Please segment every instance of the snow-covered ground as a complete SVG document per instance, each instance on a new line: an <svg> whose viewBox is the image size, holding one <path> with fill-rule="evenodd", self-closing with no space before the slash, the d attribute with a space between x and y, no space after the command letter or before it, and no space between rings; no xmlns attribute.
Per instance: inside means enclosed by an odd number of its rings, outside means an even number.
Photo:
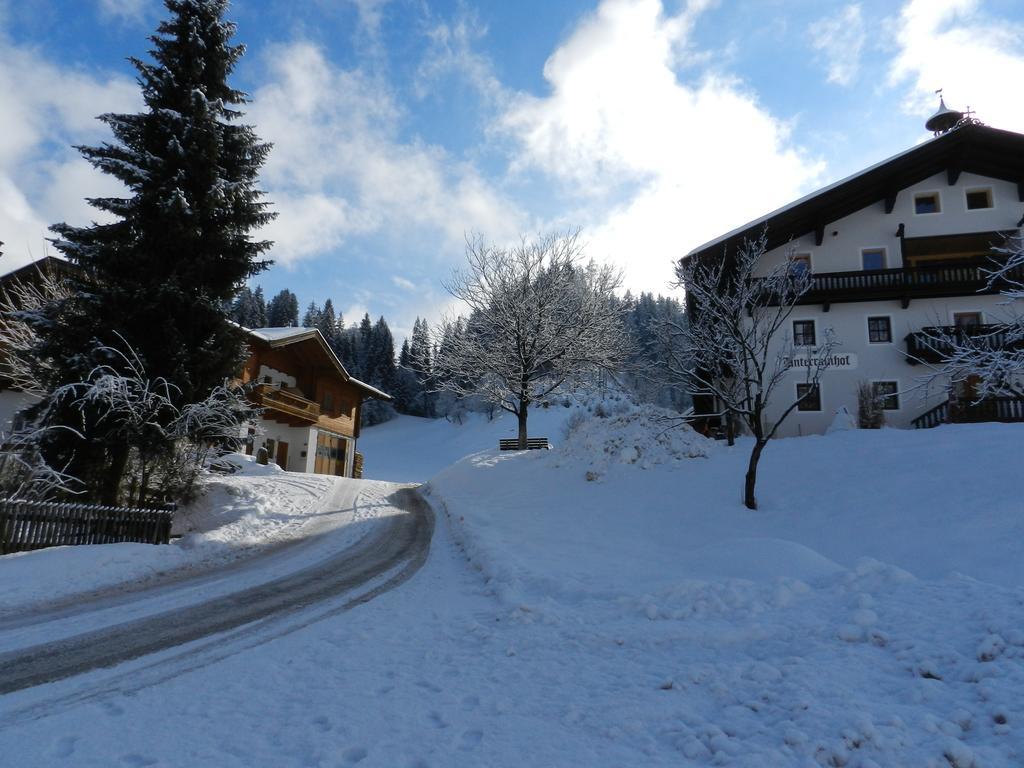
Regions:
<svg viewBox="0 0 1024 768"><path fill-rule="evenodd" d="M283 472L275 465L260 466L250 456L234 455L226 458L241 469L232 475L210 474L202 479L203 493L193 504L178 511L172 533L175 537L169 546L126 543L107 545L51 548L0 557L0 616L13 615L25 608L62 599L75 598L124 585L135 587L165 576L214 568L250 555L272 545L303 537L334 484L332 478Z"/></svg>
<svg viewBox="0 0 1024 768"><path fill-rule="evenodd" d="M426 492L439 514L431 557L413 580L363 606L229 656L151 683L105 683L115 672L104 671L0 699L0 754L17 754L21 765L304 766L633 766L684 765L980 768L1024 765L1024 505L1020 500L1022 425L949 426L923 432L852 432L774 442L764 454L757 512L745 510L738 499L748 443L729 448L684 431L666 431L653 414L613 404L602 419L557 406L531 415L532 434L546 434L557 446L552 452L499 453L496 439L514 434L513 420L472 417L462 426L404 418L365 431L360 441L370 478L431 479ZM30 705L66 694L84 694L74 702Z"/></svg>

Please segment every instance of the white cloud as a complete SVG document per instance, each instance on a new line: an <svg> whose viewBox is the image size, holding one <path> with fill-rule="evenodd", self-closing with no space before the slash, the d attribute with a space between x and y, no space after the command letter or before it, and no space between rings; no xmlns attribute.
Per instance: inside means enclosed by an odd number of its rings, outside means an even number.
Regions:
<svg viewBox="0 0 1024 768"><path fill-rule="evenodd" d="M465 231L478 229L500 238L517 231L521 215L513 203L501 196L470 164L457 161L439 147L398 138L403 115L385 83L358 70L347 71L334 67L319 48L305 41L271 48L267 83L255 93L249 116L261 136L275 144L261 177L279 216L264 233L276 242L272 257L285 265L327 253L355 235L436 237L440 251L461 253Z"/></svg>
<svg viewBox="0 0 1024 768"><path fill-rule="evenodd" d="M927 116L937 107L936 89L943 88L948 106L964 109L969 105L982 121L995 127L1024 132L1024 104L1015 89L1024 79L1024 25L1005 19L991 19L984 14L979 0L911 0L902 8L896 33L898 52L890 67L890 83L895 86L910 81L913 89L902 102L906 113Z"/></svg>
<svg viewBox="0 0 1024 768"><path fill-rule="evenodd" d="M397 275L395 275L391 278L394 285L399 288L408 291L412 291L416 289L416 285L412 281Z"/></svg>
<svg viewBox="0 0 1024 768"><path fill-rule="evenodd" d="M487 30L474 15L464 13L452 22L438 22L428 30L429 47L417 70L414 82L414 91L418 98L426 98L438 80L448 76L455 76L467 82L488 102L501 102L505 95L505 89L494 73L489 59L475 50L474 44L485 37Z"/></svg>
<svg viewBox="0 0 1024 768"><path fill-rule="evenodd" d="M101 14L109 18L116 18L128 22L140 22L144 20L149 4L149 0L97 0Z"/></svg>
<svg viewBox="0 0 1024 768"><path fill-rule="evenodd" d="M626 265L626 283L634 289L659 289L672 277L671 262L697 245L798 196L821 172L822 164L810 161L790 144L789 126L767 112L750 92L733 78L708 72L693 83L681 82L678 72L682 64L703 58L693 53L690 33L705 3L693 5L676 16L667 16L659 0L605 0L549 58L543 71L552 91L547 97L518 96L501 119L501 127L516 138L522 150L514 165L523 174L535 168L558 180L582 202L576 223L584 226L590 254Z"/></svg>
<svg viewBox="0 0 1024 768"><path fill-rule="evenodd" d="M855 3L843 7L837 14L822 19L810 25L808 30L813 48L822 54L827 63L828 81L845 86L852 84L858 73L862 51L866 36L865 25L860 4Z"/></svg>
<svg viewBox="0 0 1024 768"><path fill-rule="evenodd" d="M101 112L136 110L140 98L136 84L122 76L92 76L81 71L58 67L40 51L15 45L0 36L0 114L4 115L4 128L0 133L0 241L4 242L0 272L10 271L44 254L49 225L61 221L82 225L100 216L83 198L116 194L122 189L117 181L93 169L70 146L75 143L92 143L109 138L109 130L94 117Z"/></svg>

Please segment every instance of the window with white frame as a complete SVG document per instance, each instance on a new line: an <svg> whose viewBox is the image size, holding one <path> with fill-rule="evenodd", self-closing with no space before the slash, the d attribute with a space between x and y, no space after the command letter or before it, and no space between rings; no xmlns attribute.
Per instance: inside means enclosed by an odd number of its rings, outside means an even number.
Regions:
<svg viewBox="0 0 1024 768"><path fill-rule="evenodd" d="M871 316L867 318L869 343L891 343L892 339L891 318L888 316Z"/></svg>
<svg viewBox="0 0 1024 768"><path fill-rule="evenodd" d="M877 381L872 383L872 388L873 394L880 404L883 410L899 410L900 406L899 399L899 386L897 381Z"/></svg>
<svg viewBox="0 0 1024 768"><path fill-rule="evenodd" d="M809 274L811 271L811 255L806 253L793 254L790 258L790 272L795 275Z"/></svg>
<svg viewBox="0 0 1024 768"><path fill-rule="evenodd" d="M808 346L812 347L816 345L815 320L795 320L793 323L793 343L795 346L802 347Z"/></svg>
<svg viewBox="0 0 1024 768"><path fill-rule="evenodd" d="M821 403L821 393L819 384L803 383L796 384L796 391L798 402L797 409L800 411L809 411L813 412L822 410Z"/></svg>
<svg viewBox="0 0 1024 768"><path fill-rule="evenodd" d="M867 248L862 250L862 268L865 270L880 270L886 268L886 248Z"/></svg>
<svg viewBox="0 0 1024 768"><path fill-rule="evenodd" d="M941 212L940 196L938 192L928 192L926 193L919 193L914 195L914 210L915 214L932 214Z"/></svg>
<svg viewBox="0 0 1024 768"><path fill-rule="evenodd" d="M992 190L989 188L979 188L975 189L968 189L965 194L966 200L966 206L968 210L988 209L993 207Z"/></svg>

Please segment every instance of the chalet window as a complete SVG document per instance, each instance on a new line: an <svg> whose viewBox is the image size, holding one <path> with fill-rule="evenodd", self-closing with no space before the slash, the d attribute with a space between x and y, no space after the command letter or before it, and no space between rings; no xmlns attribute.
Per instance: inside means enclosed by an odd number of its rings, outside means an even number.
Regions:
<svg viewBox="0 0 1024 768"><path fill-rule="evenodd" d="M958 312L953 314L953 325L959 328L976 328L982 324L982 316L980 312Z"/></svg>
<svg viewBox="0 0 1024 768"><path fill-rule="evenodd" d="M881 407L885 410L899 410L900 407L898 391L899 387L897 381L877 381L872 383L873 394L881 402Z"/></svg>
<svg viewBox="0 0 1024 768"><path fill-rule="evenodd" d="M864 270L878 270L886 268L886 252L885 248L872 248L862 250L862 266Z"/></svg>
<svg viewBox="0 0 1024 768"><path fill-rule="evenodd" d="M872 343L892 343L891 319L887 316L867 317L869 342Z"/></svg>
<svg viewBox="0 0 1024 768"><path fill-rule="evenodd" d="M821 411L820 385L807 383L796 385L797 398L799 402L797 407L799 411Z"/></svg>
<svg viewBox="0 0 1024 768"><path fill-rule="evenodd" d="M330 391L326 391L323 396L322 407L323 412L329 412L333 411L334 406L332 393Z"/></svg>
<svg viewBox="0 0 1024 768"><path fill-rule="evenodd" d="M810 254L794 254L790 259L790 272L795 275L799 275L806 274L811 272L811 258Z"/></svg>
<svg viewBox="0 0 1024 768"><path fill-rule="evenodd" d="M988 209L993 207L991 188L966 190L966 206L968 210Z"/></svg>
<svg viewBox="0 0 1024 768"><path fill-rule="evenodd" d="M815 320L798 320L793 322L793 342L795 346L816 346Z"/></svg>
<svg viewBox="0 0 1024 768"><path fill-rule="evenodd" d="M916 214L931 214L940 212L940 199L938 193L933 192L931 193L922 193L914 196L914 205Z"/></svg>

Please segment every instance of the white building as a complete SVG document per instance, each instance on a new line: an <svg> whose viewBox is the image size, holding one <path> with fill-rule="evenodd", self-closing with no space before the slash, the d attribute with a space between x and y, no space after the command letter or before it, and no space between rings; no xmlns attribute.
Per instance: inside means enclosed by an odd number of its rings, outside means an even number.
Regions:
<svg viewBox="0 0 1024 768"><path fill-rule="evenodd" d="M867 381L884 400L886 424L897 427L928 427L950 420L1024 420L1024 401L1005 398L973 406L969 387L950 392L947 386L918 387L927 357L937 361L935 352L922 348L922 328L989 325L1006 315L997 291L987 287L983 269L991 264L993 246L1000 246L1024 224L1024 136L961 120L955 126L918 146L808 196L695 249L688 257L720 258L767 228L768 248L758 267L761 274L789 259L795 268L812 270L812 286L791 317L787 334L795 345L819 345L826 329L832 329L838 342L828 368L822 373L818 399L811 397L779 428L779 437L824 432L842 405L857 414L857 388ZM795 369L766 414L771 421L796 398L805 378ZM715 412L714 403L697 403L698 412Z"/></svg>

